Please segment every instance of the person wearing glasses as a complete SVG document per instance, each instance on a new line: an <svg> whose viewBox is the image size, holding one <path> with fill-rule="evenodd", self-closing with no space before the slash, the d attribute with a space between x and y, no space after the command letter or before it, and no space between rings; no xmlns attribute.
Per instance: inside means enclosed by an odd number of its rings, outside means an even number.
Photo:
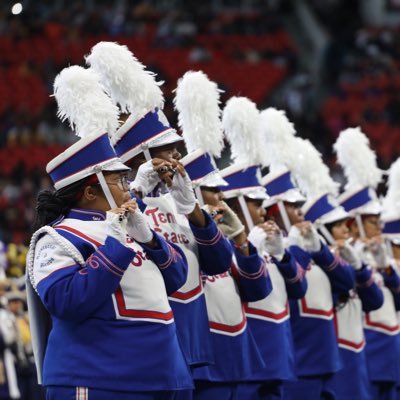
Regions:
<svg viewBox="0 0 400 400"><path fill-rule="evenodd" d="M102 89L93 73L80 67L75 66L64 69L56 78L54 88L61 118L68 119L81 139L48 163L46 169L54 183L56 191L44 191L39 194L36 208L37 216L27 260L27 288L35 357L39 378L45 386L47 399L134 400L176 399L178 391L192 389L192 379L177 337L174 316L168 301L168 295L179 289L187 279L187 260L180 248L149 228L135 201L130 197L127 179L128 168L117 157L109 141L108 135L118 124L118 112ZM51 321L45 318L49 313Z"/></svg>

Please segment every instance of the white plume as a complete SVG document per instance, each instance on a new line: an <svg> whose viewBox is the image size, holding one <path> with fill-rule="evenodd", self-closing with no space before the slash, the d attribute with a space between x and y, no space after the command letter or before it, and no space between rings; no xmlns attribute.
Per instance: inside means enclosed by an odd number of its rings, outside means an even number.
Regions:
<svg viewBox="0 0 400 400"><path fill-rule="evenodd" d="M179 112L178 119L178 124L182 130L183 136L188 152L192 152L198 149L212 154L219 158L224 145L223 140L223 134L221 120L221 111L219 107L221 91L215 82L210 81L206 74L201 71L190 71L185 73L183 77L179 79L174 100L175 109Z"/></svg>
<svg viewBox="0 0 400 400"><path fill-rule="evenodd" d="M347 179L346 190L359 188L368 186L375 189L381 178L382 172L377 166L376 155L369 145L369 140L363 132L358 128L349 128L341 132L334 146L337 156L338 161L344 170L345 175Z"/></svg>
<svg viewBox="0 0 400 400"><path fill-rule="evenodd" d="M383 212L382 215L382 219L385 220L397 219L400 218L400 157L392 164L389 171L388 186L388 190L386 196L383 201L382 208Z"/></svg>
<svg viewBox="0 0 400 400"><path fill-rule="evenodd" d="M294 178L302 191L304 191L308 198L315 198L327 193L328 193L335 197L338 195L339 184L331 178L328 167L324 163L321 155L308 139L294 138L291 145L293 151L298 155L294 158L290 158L288 166Z"/></svg>
<svg viewBox="0 0 400 400"><path fill-rule="evenodd" d="M71 127L80 138L103 133L114 134L118 127L119 111L104 91L97 75L92 71L79 66L72 66L62 70L56 77L54 83L54 95L58 105L58 111L57 116L63 121L68 120Z"/></svg>
<svg viewBox="0 0 400 400"><path fill-rule="evenodd" d="M254 102L244 97L231 97L228 101L223 111L222 125L226 136L231 146L231 156L234 162L239 164L253 165L261 163L261 153L263 149L261 147L261 127L260 114Z"/></svg>
<svg viewBox="0 0 400 400"><path fill-rule="evenodd" d="M293 124L288 119L284 110L279 110L271 107L266 109L261 112L262 135L264 155L262 162L264 166L269 166L272 173L286 166L288 158L296 157L296 151L292 152L289 151L291 143L295 137L296 131Z"/></svg>
<svg viewBox="0 0 400 400"><path fill-rule="evenodd" d="M155 74L150 71L145 70L145 66L137 60L137 59L127 47L113 42L100 42L92 48L90 55L86 56L86 61L89 66L99 74L101 80L107 92L115 103L119 105L123 113L129 113L138 119L156 108L162 109L164 104L164 100L162 92L159 86L163 83L155 81Z"/></svg>

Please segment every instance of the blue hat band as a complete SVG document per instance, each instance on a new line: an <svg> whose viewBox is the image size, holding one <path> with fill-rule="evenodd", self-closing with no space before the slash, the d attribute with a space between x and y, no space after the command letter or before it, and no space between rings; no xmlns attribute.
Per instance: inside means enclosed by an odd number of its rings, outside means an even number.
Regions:
<svg viewBox="0 0 400 400"><path fill-rule="evenodd" d="M370 195L368 186L352 195L348 198L341 202L341 206L348 212L364 205L373 200Z"/></svg>
<svg viewBox="0 0 400 400"><path fill-rule="evenodd" d="M296 188L291 179L291 173L288 171L269 182L264 186L266 189L269 196L275 196L288 191L292 189Z"/></svg>
<svg viewBox="0 0 400 400"><path fill-rule="evenodd" d="M385 222L382 231L383 234L400 234L400 219L399 219L387 222Z"/></svg>
<svg viewBox="0 0 400 400"><path fill-rule="evenodd" d="M193 160L185 166L187 172L192 181L196 181L215 171L215 169L211 161L211 157L208 153L204 153L198 157Z"/></svg>
<svg viewBox="0 0 400 400"><path fill-rule="evenodd" d="M316 201L307 211L304 216L306 220L313 222L314 222L320 218L324 215L334 210L336 208L328 202L328 194L325 194Z"/></svg>
<svg viewBox="0 0 400 400"><path fill-rule="evenodd" d="M48 172L54 184L68 177L76 174L83 170L112 159L116 159L117 157L110 143L107 132L106 134L100 136L67 158L55 168L51 171Z"/></svg>
<svg viewBox="0 0 400 400"><path fill-rule="evenodd" d="M120 157L139 146L143 143L172 128L163 124L159 119L157 112L149 112L126 132L114 147L117 154Z"/></svg>
<svg viewBox="0 0 400 400"><path fill-rule="evenodd" d="M258 166L253 166L243 170L238 171L227 176L223 176L224 180L228 183L228 186L221 187L221 191L229 191L233 190L246 189L254 187L261 187L257 177L257 172Z"/></svg>

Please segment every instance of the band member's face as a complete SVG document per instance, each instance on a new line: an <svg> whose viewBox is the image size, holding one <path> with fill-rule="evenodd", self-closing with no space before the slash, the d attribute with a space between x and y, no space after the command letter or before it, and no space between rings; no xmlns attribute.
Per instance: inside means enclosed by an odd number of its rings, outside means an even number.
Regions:
<svg viewBox="0 0 400 400"><path fill-rule="evenodd" d="M167 161L176 160L180 160L181 158L181 154L178 150L179 142L177 143L173 143L158 147L157 147L150 149L150 153L153 159L154 158L159 158Z"/></svg>
<svg viewBox="0 0 400 400"><path fill-rule="evenodd" d="M263 207L262 208L263 200L258 200L254 199L246 198L246 202L252 221L254 225L257 225L263 223L265 219L265 215L266 213Z"/></svg>
<svg viewBox="0 0 400 400"><path fill-rule="evenodd" d="M216 188L208 187L201 187L201 191L203 199L205 204L207 204L211 206L218 206L220 201L223 200L224 196L222 191L217 187Z"/></svg>
<svg viewBox="0 0 400 400"><path fill-rule="evenodd" d="M350 235L350 231L347 225L347 220L340 220L342 221L337 221L332 227L332 232L331 230L332 235L335 240L345 240L349 239Z"/></svg>
<svg viewBox="0 0 400 400"><path fill-rule="evenodd" d="M304 221L304 216L301 207L299 203L291 203L285 202L284 205L291 225L294 225L300 223Z"/></svg>
<svg viewBox="0 0 400 400"><path fill-rule="evenodd" d="M367 215L362 218L365 234L367 238L371 238L382 235L381 234L381 223L380 219L378 215Z"/></svg>

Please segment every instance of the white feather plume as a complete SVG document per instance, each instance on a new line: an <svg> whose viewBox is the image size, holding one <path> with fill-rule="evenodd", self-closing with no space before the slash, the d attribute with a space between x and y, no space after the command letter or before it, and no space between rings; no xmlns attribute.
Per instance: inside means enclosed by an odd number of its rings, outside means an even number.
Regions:
<svg viewBox="0 0 400 400"><path fill-rule="evenodd" d="M56 77L54 83L54 95L58 105L58 111L57 116L63 121L68 120L71 127L80 138L103 133L114 134L118 127L119 111L104 91L97 75L92 71L79 66L72 66L62 70Z"/></svg>
<svg viewBox="0 0 400 400"><path fill-rule="evenodd" d="M295 138L296 131L293 124L288 119L284 110L280 110L271 107L266 109L261 112L262 136L264 144L264 156L262 161L264 166L269 166L272 173L276 172L280 169L286 167L288 158L297 157L297 151L291 152L289 151L291 141Z"/></svg>
<svg viewBox="0 0 400 400"><path fill-rule="evenodd" d="M260 114L254 102L244 97L231 97L228 101L223 111L222 123L225 134L231 146L231 156L234 162L240 164L250 165L261 164L261 159L262 146L261 137L261 127Z"/></svg>
<svg viewBox="0 0 400 400"><path fill-rule="evenodd" d="M224 145L221 119L221 111L219 107L221 90L219 90L217 84L209 79L206 74L201 71L188 71L179 79L174 100L175 109L179 112L178 117L178 124L182 130L183 138L185 142L188 152L192 152L198 149L212 154L219 158Z"/></svg>
<svg viewBox="0 0 400 400"><path fill-rule="evenodd" d="M335 197L338 195L339 184L334 181L330 176L329 169L322 160L322 156L309 140L298 138L294 138L291 144L293 150L298 155L294 158L291 158L288 164L294 178L302 191L306 194L308 198L315 198L327 193L328 193Z"/></svg>
<svg viewBox="0 0 400 400"><path fill-rule="evenodd" d="M89 66L99 74L101 80L107 92L115 103L119 105L123 113L128 113L138 119L156 108L162 109L164 104L164 100L162 92L159 86L163 83L155 81L155 74L145 68L125 45L121 45L113 42L100 42L92 48L90 55L86 56L86 61Z"/></svg>
<svg viewBox="0 0 400 400"><path fill-rule="evenodd" d="M386 196L383 201L382 208L383 211L382 216L382 220L389 220L396 219L400 218L400 157L392 164L389 171L388 186L388 190Z"/></svg>
<svg viewBox="0 0 400 400"><path fill-rule="evenodd" d="M345 175L347 179L346 190L367 187L376 188L381 179L382 171L377 167L376 154L369 146L369 140L363 132L358 128L349 128L341 132L334 146L337 156L338 161L344 170Z"/></svg>

